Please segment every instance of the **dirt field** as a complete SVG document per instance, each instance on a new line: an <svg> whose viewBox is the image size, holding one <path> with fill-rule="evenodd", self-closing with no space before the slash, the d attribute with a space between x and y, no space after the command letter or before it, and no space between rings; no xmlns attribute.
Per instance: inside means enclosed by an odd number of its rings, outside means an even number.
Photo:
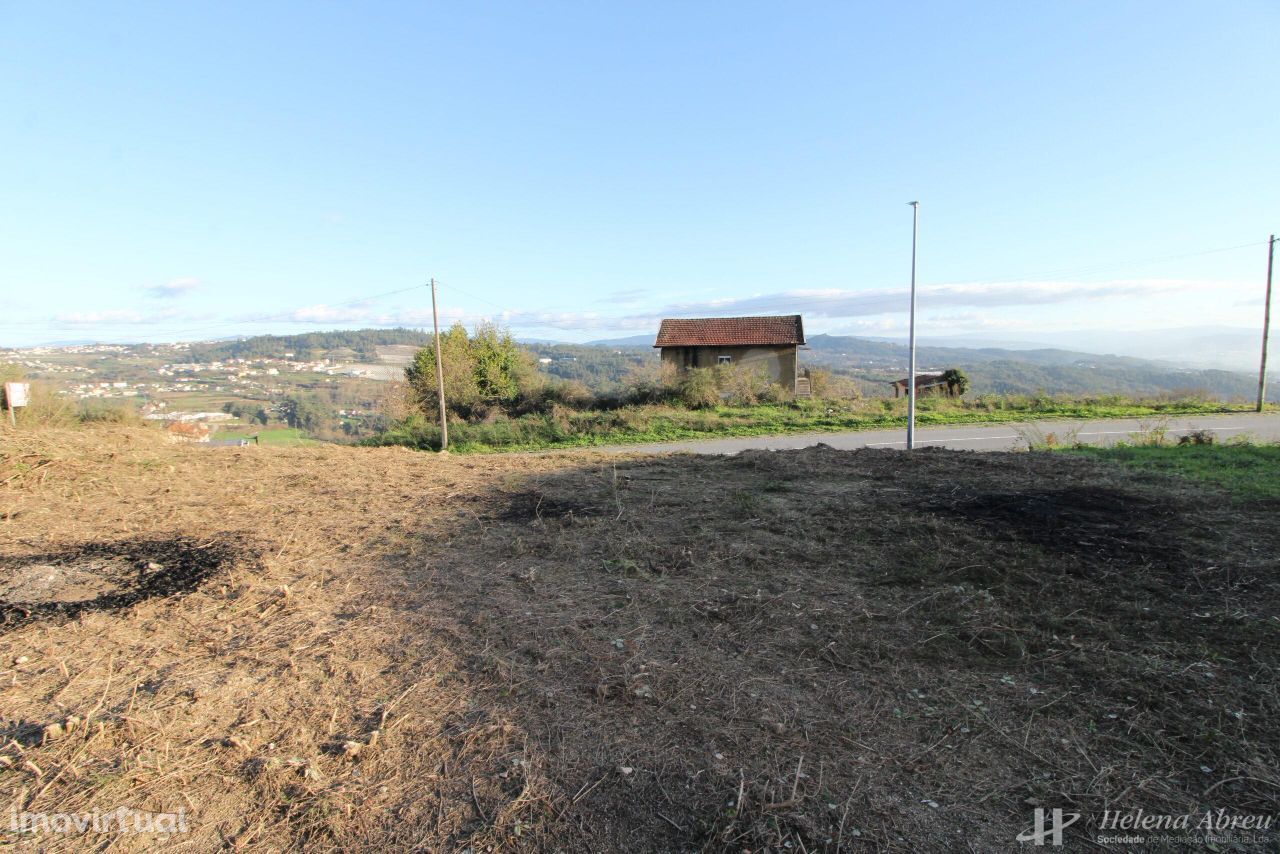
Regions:
<svg viewBox="0 0 1280 854"><path fill-rule="evenodd" d="M162 844L194 850L893 851L1015 850L1036 805L1099 816L1104 811L1275 813L1280 795L1280 590L1275 501L1240 502L1192 483L1060 455L810 450L720 457L621 458L586 455L443 457L391 448L206 448L159 445L149 432L81 432L0 439L0 783L2 839L48 850L146 850ZM182 812L186 833L14 833L12 815L111 811ZM1096 849L1084 820L1065 831L1069 842Z"/></svg>

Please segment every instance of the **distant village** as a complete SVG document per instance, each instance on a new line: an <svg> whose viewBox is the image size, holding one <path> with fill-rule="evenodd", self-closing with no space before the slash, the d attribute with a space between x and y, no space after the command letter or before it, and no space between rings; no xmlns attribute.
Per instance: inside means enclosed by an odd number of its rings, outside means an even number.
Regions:
<svg viewBox="0 0 1280 854"><path fill-rule="evenodd" d="M327 358L309 361L296 360L290 352L281 357L231 358L208 362L173 362L146 369L160 379L152 382L116 380L112 381L69 381L57 390L58 394L84 399L128 398L163 393L220 392L252 392L276 395L285 393L285 389L269 379L285 373L362 378L377 378L375 371L334 362ZM58 363L40 357L54 355L118 355L129 352L131 348L118 345L82 345L61 347L35 347L8 351L3 360L39 374L93 374L95 369L81 365ZM167 345L167 350L188 350L189 344Z"/></svg>
<svg viewBox="0 0 1280 854"><path fill-rule="evenodd" d="M334 382L339 378L376 380L390 377L387 366L347 364L329 358L299 359L290 351L277 356L227 358L209 361L180 360L192 350L188 343L161 345L139 345L89 344L33 347L0 351L0 361L21 367L28 376L54 380L54 394L80 401L131 401L143 419L175 425L231 423L241 419L230 411L210 411L207 395L213 394L248 400L277 401L265 404L266 411L277 417L287 395L296 393L298 383ZM372 414L368 409L349 407L333 411L338 418L363 418ZM197 442L208 438L207 427L189 437ZM184 404L181 398L189 396L191 402Z"/></svg>

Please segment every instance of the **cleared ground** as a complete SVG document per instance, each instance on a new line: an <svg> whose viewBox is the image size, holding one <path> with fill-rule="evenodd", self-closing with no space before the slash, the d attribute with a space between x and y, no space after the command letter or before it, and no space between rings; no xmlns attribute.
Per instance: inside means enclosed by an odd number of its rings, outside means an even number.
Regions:
<svg viewBox="0 0 1280 854"><path fill-rule="evenodd" d="M1103 809L1275 811L1280 707L1276 501L1239 498L1190 481L1067 455L829 450L656 458L579 455L441 457L391 448L206 449L158 445L151 434L83 432L3 439L2 572L61 565L83 587L94 566L111 566L111 601L2 602L0 795L19 811L186 810L191 830L176 841L198 850L725 850L1010 850L1037 805L1100 815ZM43 836L50 850L144 849L154 836ZM1083 820L1066 832L1078 844L1089 831Z"/></svg>

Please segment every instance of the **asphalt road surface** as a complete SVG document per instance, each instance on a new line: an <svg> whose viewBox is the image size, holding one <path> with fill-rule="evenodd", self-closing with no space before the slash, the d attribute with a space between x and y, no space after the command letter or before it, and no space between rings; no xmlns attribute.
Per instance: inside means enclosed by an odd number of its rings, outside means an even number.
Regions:
<svg viewBox="0 0 1280 854"><path fill-rule="evenodd" d="M1028 447L1027 436L1054 433L1059 441L1106 445L1129 441L1154 425L1163 425L1172 440L1194 430L1212 430L1220 442L1239 436L1262 442L1280 442L1280 413L1205 415L1184 417L1099 420L1057 420L1020 423L982 424L919 428L916 432L916 447L941 447L966 450L1005 451ZM783 450L810 447L821 443L838 449L875 448L905 448L905 427L889 430L837 432L680 441L665 443L608 446L595 449L608 452L631 453L661 453L678 452L730 455L749 449Z"/></svg>

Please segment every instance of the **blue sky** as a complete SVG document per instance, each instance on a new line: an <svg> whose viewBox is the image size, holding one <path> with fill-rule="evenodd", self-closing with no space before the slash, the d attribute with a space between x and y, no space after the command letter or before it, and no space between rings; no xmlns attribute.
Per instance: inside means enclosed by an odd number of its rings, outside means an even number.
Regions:
<svg viewBox="0 0 1280 854"><path fill-rule="evenodd" d="M445 319L500 318L523 336L586 341L652 330L659 316L802 311L810 331L892 335L904 330L912 199L921 200L921 334L1023 337L1064 330L1256 325L1261 310L1266 234L1280 228L1276 57L1265 36L1280 23L1277 3L1073 2L1055 3L120 3L0 3L0 129L0 346L69 339L170 340L354 326L429 323L429 293L414 286L439 278Z"/></svg>

